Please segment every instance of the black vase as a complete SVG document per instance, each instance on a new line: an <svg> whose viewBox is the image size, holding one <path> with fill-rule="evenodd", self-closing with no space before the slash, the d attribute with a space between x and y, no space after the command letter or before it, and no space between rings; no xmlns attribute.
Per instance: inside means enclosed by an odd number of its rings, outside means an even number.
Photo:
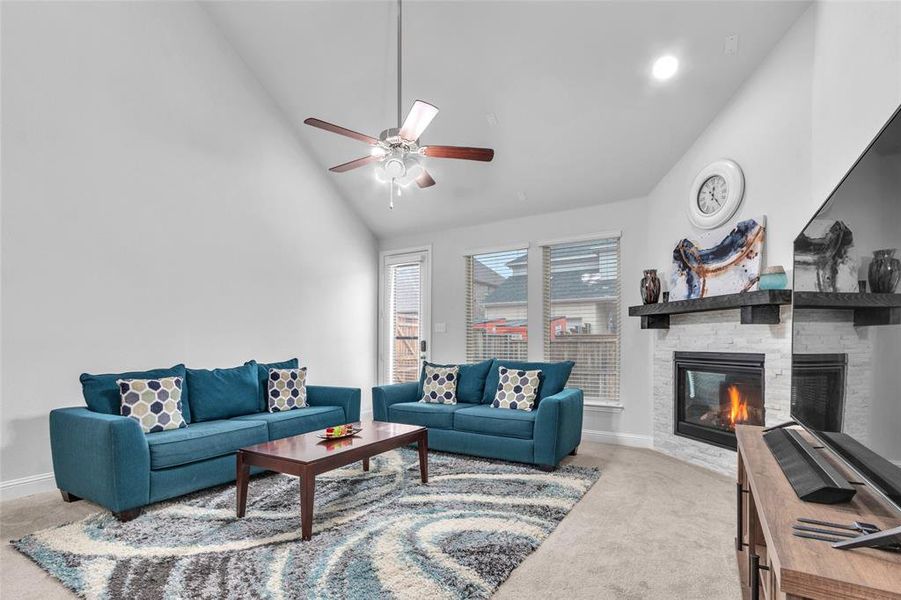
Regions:
<svg viewBox="0 0 901 600"><path fill-rule="evenodd" d="M868 273L868 279L872 293L894 293L901 278L901 261L893 256L897 249L885 249L872 252L874 257L869 266Z"/></svg>
<svg viewBox="0 0 901 600"><path fill-rule="evenodd" d="M640 286L641 297L644 304L652 304L658 302L661 289L661 284L655 269L644 270L644 276L641 281Z"/></svg>

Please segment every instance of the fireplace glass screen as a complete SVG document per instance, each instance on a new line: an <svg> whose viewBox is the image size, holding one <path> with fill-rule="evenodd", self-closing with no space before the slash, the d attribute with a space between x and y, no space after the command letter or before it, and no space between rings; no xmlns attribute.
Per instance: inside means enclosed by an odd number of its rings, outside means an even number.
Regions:
<svg viewBox="0 0 901 600"><path fill-rule="evenodd" d="M675 361L676 397L675 434L734 449L736 445L734 433L736 424L764 425L763 355L730 353L677 353Z"/></svg>

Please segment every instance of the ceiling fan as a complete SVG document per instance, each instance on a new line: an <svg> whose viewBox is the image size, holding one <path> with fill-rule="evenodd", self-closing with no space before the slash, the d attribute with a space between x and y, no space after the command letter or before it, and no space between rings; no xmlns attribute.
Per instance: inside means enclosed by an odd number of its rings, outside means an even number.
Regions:
<svg viewBox="0 0 901 600"><path fill-rule="evenodd" d="M406 186L415 181L418 187L425 188L435 185L435 181L422 164L422 157L459 159L489 162L493 159L494 150L487 148L435 145L420 145L419 138L439 112L438 107L417 99L405 119L401 120L402 76L402 3L398 0L397 83L397 113L398 127L383 130L378 138L366 135L316 118L306 118L305 124L367 143L370 147L369 155L329 168L331 172L342 173L377 162L376 175L379 180L390 183L390 200L389 207L393 208L395 195L400 196L401 186Z"/></svg>

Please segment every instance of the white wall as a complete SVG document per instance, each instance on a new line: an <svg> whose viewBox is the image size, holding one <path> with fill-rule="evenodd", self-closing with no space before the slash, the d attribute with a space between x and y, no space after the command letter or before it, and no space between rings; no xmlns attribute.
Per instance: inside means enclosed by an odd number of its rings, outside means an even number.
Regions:
<svg viewBox="0 0 901 600"><path fill-rule="evenodd" d="M613 230L622 231L621 246L623 281L622 315L622 411L586 411L584 426L586 430L598 432L617 432L624 443L647 444L651 433L651 406L649 402L649 336L640 330L638 320L627 316L627 305L640 303L638 284L646 264L645 256L648 238L654 234L648 231L648 216L643 198L586 208L511 219L507 221L392 238L382 241L382 250L394 250L431 244L433 265L432 300L432 324L445 323L448 332L432 334L432 359L439 362L465 361L465 285L464 256L472 251L508 247L512 244L530 244L528 275L529 308L529 355L532 360L543 360L542 284L540 243Z"/></svg>
<svg viewBox="0 0 901 600"><path fill-rule="evenodd" d="M78 377L82 371L105 372L167 366L183 361L194 367L234 366L250 358L269 360L298 356L310 369L310 383L362 387L368 405L368 390L375 378L377 260L376 241L300 145L293 129L198 5L190 3L3 3L2 26L2 477L4 482L51 471L47 415L53 407L83 405Z"/></svg>
<svg viewBox="0 0 901 600"><path fill-rule="evenodd" d="M743 203L733 219L737 221L766 214L767 226L764 259L768 264L781 264L790 269L792 262L792 241L816 208L810 201L811 86L813 58L813 14L809 10L795 24L730 102L648 196L648 207L659 234L650 239L649 258L662 271L670 274L672 250L680 239L701 233L688 220L687 211L690 187L695 176L707 164L721 158L732 158L742 167L745 177L745 194Z"/></svg>
<svg viewBox="0 0 901 600"><path fill-rule="evenodd" d="M865 1L831 0L818 2L812 10L815 30L812 87L811 192L812 212L832 191L901 102L901 1Z"/></svg>
<svg viewBox="0 0 901 600"><path fill-rule="evenodd" d="M649 257L659 268L668 270L672 248L679 239L699 233L687 219L686 208L689 188L696 173L711 161L724 157L735 159L744 169L746 181L745 199L734 219L739 220L764 214L768 216L765 261L771 265L792 266L792 242L901 102L901 2L853 2L837 0L818 2L805 12L725 108L648 196L648 206L662 234L652 238Z"/></svg>

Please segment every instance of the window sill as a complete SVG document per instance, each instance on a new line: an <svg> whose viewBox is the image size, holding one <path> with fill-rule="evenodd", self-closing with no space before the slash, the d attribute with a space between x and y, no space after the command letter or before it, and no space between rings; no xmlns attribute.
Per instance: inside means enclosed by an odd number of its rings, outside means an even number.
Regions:
<svg viewBox="0 0 901 600"><path fill-rule="evenodd" d="M584 403L584 411L597 412L618 413L624 411L624 405L617 403Z"/></svg>

